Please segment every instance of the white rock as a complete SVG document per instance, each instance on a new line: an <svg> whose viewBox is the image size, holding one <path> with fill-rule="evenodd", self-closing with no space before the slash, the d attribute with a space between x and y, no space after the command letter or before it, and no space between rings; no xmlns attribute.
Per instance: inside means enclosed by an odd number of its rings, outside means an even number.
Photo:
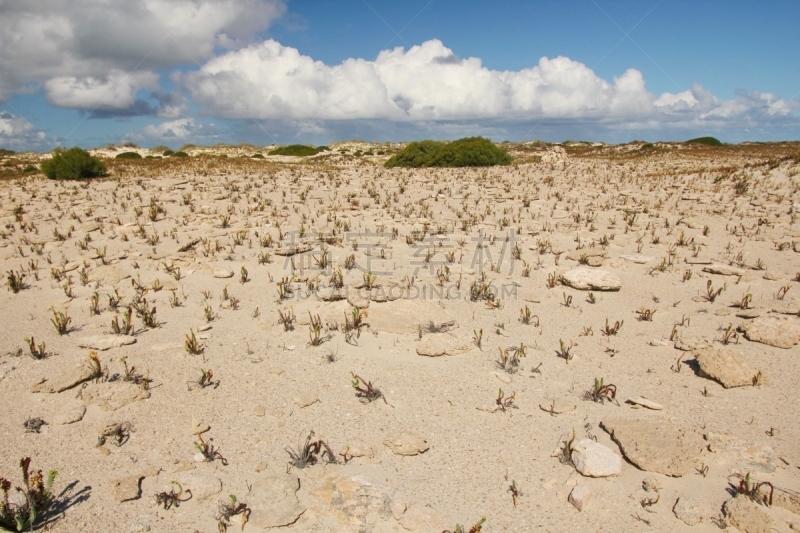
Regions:
<svg viewBox="0 0 800 533"><path fill-rule="evenodd" d="M228 278L232 278L234 275L233 271L224 269L215 269L213 272L213 277L216 278L221 278L223 279Z"/></svg>
<svg viewBox="0 0 800 533"><path fill-rule="evenodd" d="M626 399L626 403L629 403L642 406L654 410L662 410L663 406L646 398L642 397L634 397L627 400Z"/></svg>
<svg viewBox="0 0 800 533"><path fill-rule="evenodd" d="M585 476L594 477L605 477L621 474L622 468L621 457L609 448L591 439L583 439L573 446L571 457L577 471Z"/></svg>
<svg viewBox="0 0 800 533"><path fill-rule="evenodd" d="M73 401L62 408L60 412L56 414L52 422L57 425L65 425L81 421L87 409L82 404Z"/></svg>
<svg viewBox="0 0 800 533"><path fill-rule="evenodd" d="M568 499L571 504L577 509L582 512L591 498L592 493L588 485L581 484L574 487L570 493Z"/></svg>
<svg viewBox="0 0 800 533"><path fill-rule="evenodd" d="M137 343L136 337L127 335L96 335L98 336L87 337L79 340L79 347L87 349L93 349L103 351L122 346Z"/></svg>
<svg viewBox="0 0 800 533"><path fill-rule="evenodd" d="M621 280L614 273L601 269L586 267L579 267L566 272L562 277L562 282L566 285L581 290L618 291L622 285Z"/></svg>

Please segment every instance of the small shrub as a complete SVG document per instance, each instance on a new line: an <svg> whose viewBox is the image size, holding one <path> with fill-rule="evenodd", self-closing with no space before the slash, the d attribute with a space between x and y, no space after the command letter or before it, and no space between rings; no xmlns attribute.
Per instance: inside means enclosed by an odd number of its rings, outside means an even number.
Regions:
<svg viewBox="0 0 800 533"><path fill-rule="evenodd" d="M168 157L173 155L175 153L174 151L170 149L165 149L162 154L164 157Z"/></svg>
<svg viewBox="0 0 800 533"><path fill-rule="evenodd" d="M487 139L480 137L464 138L449 143L427 140L411 143L397 154L391 157L385 164L386 168L399 167L449 167L488 166L508 164L512 161L512 157L506 151Z"/></svg>
<svg viewBox="0 0 800 533"><path fill-rule="evenodd" d="M185 152L181 151L178 151L171 154L170 153L170 157L176 157L185 158L189 157L189 154ZM165 151L165 155L167 155L166 153Z"/></svg>
<svg viewBox="0 0 800 533"><path fill-rule="evenodd" d="M64 179L69 180L73 180L97 177L105 175L107 170L105 164L97 158L92 156L87 152L78 147L67 149L56 149L53 154L52 158L46 161L41 164L41 169L47 178L60 180Z"/></svg>
<svg viewBox="0 0 800 533"><path fill-rule="evenodd" d="M720 146L723 144L719 140L713 137L709 136L704 136L706 137L702 137L691 139L685 142L685 144L699 144L709 146Z"/></svg>
<svg viewBox="0 0 800 533"><path fill-rule="evenodd" d="M53 502L53 496L51 492L53 482L57 474L57 471L49 471L46 481L41 470L33 472L29 471L31 459L27 457L20 461L25 488L16 487L16 491L24 498L24 502L17 504L11 503L9 494L12 484L9 480L0 477L0 490L3 494L0 504L0 529L15 531L33 530L35 524L42 519Z"/></svg>
<svg viewBox="0 0 800 533"><path fill-rule="evenodd" d="M282 147L280 147L269 152L268 155L300 156L313 156L328 148L323 146L317 148L310 146L295 144Z"/></svg>
<svg viewBox="0 0 800 533"><path fill-rule="evenodd" d="M260 159L264 159L264 157L263 155L259 153L255 153L250 156L252 158Z"/></svg>
<svg viewBox="0 0 800 533"><path fill-rule="evenodd" d="M121 153L116 155L114 159L142 159L142 157L139 153L135 152L123 152Z"/></svg>

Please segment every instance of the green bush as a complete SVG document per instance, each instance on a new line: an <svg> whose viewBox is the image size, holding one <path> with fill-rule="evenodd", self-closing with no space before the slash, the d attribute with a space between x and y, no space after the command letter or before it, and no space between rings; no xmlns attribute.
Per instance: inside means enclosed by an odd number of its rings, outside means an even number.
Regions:
<svg viewBox="0 0 800 533"><path fill-rule="evenodd" d="M294 145L289 145L284 147L280 147L269 152L268 155L300 156L313 156L328 148L326 147L316 147L296 144Z"/></svg>
<svg viewBox="0 0 800 533"><path fill-rule="evenodd" d="M257 158L262 159L265 157L260 153L255 153L249 157L253 158Z"/></svg>
<svg viewBox="0 0 800 533"><path fill-rule="evenodd" d="M446 167L489 166L507 164L511 162L512 158L507 151L499 147L489 140L481 137L462 138L452 142L442 142L427 140L411 143L401 151L389 159L384 165L389 168L396 167Z"/></svg>
<svg viewBox="0 0 800 533"><path fill-rule="evenodd" d="M375 155L373 151L370 150L365 152L364 153L363 155L367 156L371 156Z"/></svg>
<svg viewBox="0 0 800 533"><path fill-rule="evenodd" d="M60 148L55 150L51 159L44 161L41 165L41 170L49 179L70 180L89 178L101 176L105 175L107 170L105 164L97 158L92 156L87 152L78 147L67 149Z"/></svg>
<svg viewBox="0 0 800 533"><path fill-rule="evenodd" d="M722 142L715 138L710 136L701 137L689 140L684 143L687 144L698 144L710 146L722 146Z"/></svg>
<svg viewBox="0 0 800 533"><path fill-rule="evenodd" d="M123 152L121 153L116 155L114 159L142 159L142 157L139 153L135 152Z"/></svg>
<svg viewBox="0 0 800 533"><path fill-rule="evenodd" d="M168 149L164 151L162 155L165 157L167 157L173 155L175 152L170 149Z"/></svg>
<svg viewBox="0 0 800 533"><path fill-rule="evenodd" d="M36 170L38 169L34 166L29 164L25 166L23 170L24 173L30 173L38 171Z"/></svg>
<svg viewBox="0 0 800 533"><path fill-rule="evenodd" d="M14 154L15 152L12 150L1 148L0 149L0 156L10 156Z"/></svg>
<svg viewBox="0 0 800 533"><path fill-rule="evenodd" d="M183 151L179 151L169 154L170 157L177 157L184 158L189 157L189 154ZM166 151L163 155L167 155Z"/></svg>

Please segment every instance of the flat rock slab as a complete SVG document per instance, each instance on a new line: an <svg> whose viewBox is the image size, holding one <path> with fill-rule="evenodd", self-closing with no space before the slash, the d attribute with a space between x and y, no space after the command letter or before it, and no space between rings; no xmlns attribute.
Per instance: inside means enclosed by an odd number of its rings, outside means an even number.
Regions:
<svg viewBox="0 0 800 533"><path fill-rule="evenodd" d="M577 406L577 402L573 399L569 398L555 398L539 404L539 406L542 410L555 415L558 414L562 414L576 410Z"/></svg>
<svg viewBox="0 0 800 533"><path fill-rule="evenodd" d="M566 258L574 261L578 261L582 258L587 258L597 257L601 259L607 257L607 253L604 249L595 247L593 248L585 248L572 251L565 256Z"/></svg>
<svg viewBox="0 0 800 533"><path fill-rule="evenodd" d="M654 260L656 258L652 256L641 255L635 254L631 254L627 255L621 255L620 258L624 259L624 260L638 264L645 264Z"/></svg>
<svg viewBox="0 0 800 533"><path fill-rule="evenodd" d="M115 348L136 343L136 337L127 335L96 335L98 336L86 337L79 340L79 347L89 349L104 351Z"/></svg>
<svg viewBox="0 0 800 533"><path fill-rule="evenodd" d="M702 270L705 272L719 275L732 276L740 276L747 272L743 269L735 267L729 265L719 264L712 264L710 265L704 266Z"/></svg>
<svg viewBox="0 0 800 533"><path fill-rule="evenodd" d="M726 501L723 506L723 511L729 523L738 529L741 533L770 533L773 520L769 516L760 509L758 505L748 498L743 496L739 496Z"/></svg>
<svg viewBox="0 0 800 533"><path fill-rule="evenodd" d="M198 501L204 501L208 500L222 491L222 481L217 477L210 475L204 475L193 472L186 472L178 476L177 480L185 490L187 489L191 490L192 499ZM168 486L175 477L172 474L169 478L165 476L161 479L164 490L169 491L170 487Z"/></svg>
<svg viewBox="0 0 800 533"><path fill-rule="evenodd" d="M123 280L131 276L113 265L100 265L91 272L91 279L100 283L101 286L116 286Z"/></svg>
<svg viewBox="0 0 800 533"><path fill-rule="evenodd" d="M143 476L139 475L134 475L116 479L111 482L111 493L116 502L123 502L138 499L141 495L141 490L140 483Z"/></svg>
<svg viewBox="0 0 800 533"><path fill-rule="evenodd" d="M390 448L392 452L398 455L412 456L423 453L430 448L425 438L417 434L409 432L399 432L388 435L384 441L385 445Z"/></svg>
<svg viewBox="0 0 800 533"><path fill-rule="evenodd" d="M414 300L400 299L370 308L368 321L371 329L396 334L416 334L420 325L424 328L432 322L435 325L447 322L453 319L437 302L426 300Z"/></svg>
<svg viewBox="0 0 800 533"><path fill-rule="evenodd" d="M285 526L295 523L307 509L299 503L296 493L300 487L300 479L296 476L289 474L282 474L268 479L256 481L244 499L252 511L247 525L266 529Z"/></svg>
<svg viewBox="0 0 800 533"><path fill-rule="evenodd" d="M626 403L637 405L653 410L663 410L663 406L646 398L642 397L633 397L626 400Z"/></svg>
<svg viewBox="0 0 800 533"><path fill-rule="evenodd" d="M467 352L474 348L474 344L470 341L461 339L449 334L433 334L435 335L424 336L417 346L416 351L418 355L431 357L460 355Z"/></svg>
<svg viewBox="0 0 800 533"><path fill-rule="evenodd" d="M680 496L673 507L673 514L679 519L689 526L694 526L701 522L704 516L709 516L710 514L694 499L690 497Z"/></svg>
<svg viewBox="0 0 800 533"><path fill-rule="evenodd" d="M571 457L577 471L583 475L589 477L606 477L620 474L622 470L622 464L621 457L608 447L591 439L584 439L573 445Z"/></svg>
<svg viewBox="0 0 800 533"><path fill-rule="evenodd" d="M729 348L712 347L695 350L693 354L697 361L699 375L718 382L726 388L745 386L752 386L759 371L750 365L737 353Z"/></svg>
<svg viewBox="0 0 800 533"><path fill-rule="evenodd" d="M82 420L86 410L85 406L75 401L71 401L71 402L63 406L53 419L53 423L56 425L66 425L78 422Z"/></svg>
<svg viewBox="0 0 800 533"><path fill-rule="evenodd" d="M562 275L562 283L573 288L580 290L615 291L620 290L622 283L618 276L611 272L599 269L586 267L579 267L569 271Z"/></svg>
<svg viewBox="0 0 800 533"><path fill-rule="evenodd" d="M86 362L81 364L68 368L52 378L46 378L37 383L31 388L31 392L36 393L58 393L72 388L93 378L95 374L94 370Z"/></svg>
<svg viewBox="0 0 800 533"><path fill-rule="evenodd" d="M224 269L216 269L212 271L212 274L214 278L224 279L231 278L234 276L234 272L230 270Z"/></svg>
<svg viewBox="0 0 800 533"><path fill-rule="evenodd" d="M98 406L104 411L114 411L124 406L134 402L150 398L150 391L143 389L135 384L124 383L108 383L90 384L81 391L81 398L85 405L94 404Z"/></svg>
<svg viewBox="0 0 800 533"><path fill-rule="evenodd" d="M765 344L776 347L787 349L791 348L800 341L800 319L793 317L768 315L759 317L751 322L741 324L739 328L748 340Z"/></svg>
<svg viewBox="0 0 800 533"><path fill-rule="evenodd" d="M393 518L392 507L396 489L387 483L387 474L379 468L359 465L348 465L343 467L329 467L333 471L310 488L309 493L317 500L311 508L324 515L325 531L355 532L360 531L391 531L387 529L370 527L370 523L376 520L385 521Z"/></svg>
<svg viewBox="0 0 800 533"><path fill-rule="evenodd" d="M698 433L683 430L664 420L632 420L610 417L602 420L601 425L619 446L621 451L628 461L643 470L675 477L679 477L690 471L694 462L701 454L704 448L704 442Z"/></svg>
<svg viewBox="0 0 800 533"><path fill-rule="evenodd" d="M311 251L313 248L312 246L305 244L301 244L297 245L291 245L283 247L277 248L274 253L277 255L286 257L304 253Z"/></svg>

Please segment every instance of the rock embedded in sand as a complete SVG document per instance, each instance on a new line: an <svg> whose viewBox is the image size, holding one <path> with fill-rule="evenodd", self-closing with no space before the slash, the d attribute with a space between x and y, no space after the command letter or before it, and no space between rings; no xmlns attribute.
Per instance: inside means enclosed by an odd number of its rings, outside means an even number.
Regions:
<svg viewBox="0 0 800 533"><path fill-rule="evenodd" d="M708 273L727 276L740 276L747 272L743 269L735 267L729 265L719 264L712 264L703 267L703 271Z"/></svg>
<svg viewBox="0 0 800 533"><path fill-rule="evenodd" d="M638 405L653 410L663 410L663 406L646 398L642 397L633 397L626 400L626 404L627 403Z"/></svg>
<svg viewBox="0 0 800 533"><path fill-rule="evenodd" d="M760 510L758 505L748 498L740 495L726 501L723 506L723 511L728 522L735 527L742 533L770 533L773 520L767 514Z"/></svg>
<svg viewBox="0 0 800 533"><path fill-rule="evenodd" d="M584 484L579 484L574 487L568 496L568 500L578 511L582 512L586 507L591 499L592 493L590 487Z"/></svg>
<svg viewBox="0 0 800 533"><path fill-rule="evenodd" d="M614 273L604 270L586 267L579 267L569 271L562 275L562 283L573 288L580 290L617 291L621 289L622 284L620 279Z"/></svg>
<svg viewBox="0 0 800 533"><path fill-rule="evenodd" d="M143 476L139 475L131 475L111 481L111 492L114 499L120 503L131 500L138 499L141 495L140 483Z"/></svg>
<svg viewBox="0 0 800 533"><path fill-rule="evenodd" d="M68 368L61 372L51 379L45 379L36 384L31 388L31 392L36 393L56 393L70 389L95 377L95 370L85 363Z"/></svg>
<svg viewBox="0 0 800 533"><path fill-rule="evenodd" d="M393 522L393 506L396 489L387 483L388 474L379 468L351 464L343 467L331 467L331 472L314 484L307 485L309 495L316 500L311 508L315 511L325 515L326 531L372 531L385 530L370 527L370 524L384 522L388 525ZM385 531L397 530L393 528Z"/></svg>
<svg viewBox="0 0 800 533"><path fill-rule="evenodd" d="M664 420L632 420L609 417L600 422L603 428L619 446L621 451L628 461L643 470L675 477L684 476L692 467L694 462L701 454L704 448L703 440L697 433L684 430Z"/></svg>
<svg viewBox="0 0 800 533"><path fill-rule="evenodd" d="M233 271L225 269L215 269L212 273L213 277L216 278L223 279L232 278L234 275Z"/></svg>
<svg viewBox="0 0 800 533"><path fill-rule="evenodd" d="M429 449L429 446L426 439L417 434L403 431L391 434L384 440L384 444L391 449L393 453L400 455L411 456L423 453Z"/></svg>
<svg viewBox="0 0 800 533"><path fill-rule="evenodd" d="M752 386L759 371L750 365L738 354L730 348L711 347L700 349L693 352L699 368L699 375L718 382L726 388L745 386Z"/></svg>
<svg viewBox="0 0 800 533"><path fill-rule="evenodd" d="M61 410L57 413L53 419L53 423L56 425L66 425L81 421L82 420L86 410L85 406L72 400L71 402L63 406Z"/></svg>
<svg viewBox="0 0 800 533"><path fill-rule="evenodd" d="M282 474L265 479L254 481L250 490L242 501L246 501L251 512L248 522L248 526L266 529L286 526L296 522L306 509L298 500L296 493L300 487L300 479L296 476L289 474Z"/></svg>
<svg viewBox="0 0 800 533"><path fill-rule="evenodd" d="M150 398L150 391L133 384L108 382L102 383L91 384L82 390L80 396L85 405L93 404L97 405L104 411L115 411L124 406L134 402Z"/></svg>
<svg viewBox="0 0 800 533"><path fill-rule="evenodd" d="M695 499L685 496L678 497L678 499L672 509L675 516L689 526L694 526L701 522L703 518L707 514Z"/></svg>
<svg viewBox="0 0 800 533"><path fill-rule="evenodd" d="M610 448L591 439L583 439L572 446L571 458L576 470L583 475L589 477L606 477L620 474L622 470L622 464L620 456L615 453Z"/></svg>
<svg viewBox="0 0 800 533"><path fill-rule="evenodd" d="M461 340L449 334L433 334L435 335L426 336L421 340L417 346L416 351L418 355L431 357L450 356L462 354L472 349L474 345L471 341Z"/></svg>
<svg viewBox="0 0 800 533"><path fill-rule="evenodd" d="M751 322L747 322L740 325L739 329L748 340L765 344L776 347L787 349L791 348L800 341L800 319L793 317L768 315L757 318Z"/></svg>
<svg viewBox="0 0 800 533"><path fill-rule="evenodd" d="M93 349L101 351L105 351L110 349L132 344L136 343L136 337L127 335L98 335L95 336L83 338L79 340L79 347L87 349Z"/></svg>

